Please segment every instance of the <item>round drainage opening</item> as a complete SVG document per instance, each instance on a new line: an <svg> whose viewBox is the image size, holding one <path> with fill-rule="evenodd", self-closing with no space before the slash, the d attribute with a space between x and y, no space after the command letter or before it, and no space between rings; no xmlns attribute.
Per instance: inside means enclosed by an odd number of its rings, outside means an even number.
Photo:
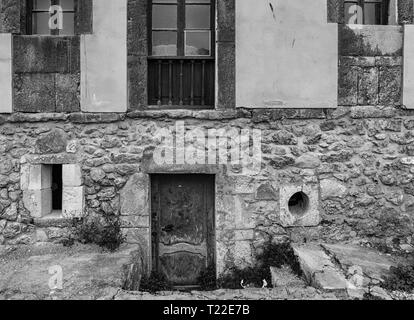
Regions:
<svg viewBox="0 0 414 320"><path fill-rule="evenodd" d="M308 211L309 207L309 197L303 192L297 192L289 199L288 206L290 213L294 215L299 215L299 216L303 215Z"/></svg>

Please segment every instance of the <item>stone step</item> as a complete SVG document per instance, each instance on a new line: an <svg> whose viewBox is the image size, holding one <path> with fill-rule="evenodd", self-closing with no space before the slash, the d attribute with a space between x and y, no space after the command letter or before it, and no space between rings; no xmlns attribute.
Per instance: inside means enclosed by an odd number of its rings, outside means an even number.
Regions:
<svg viewBox="0 0 414 320"><path fill-rule="evenodd" d="M308 284L316 288L330 292L340 293L344 293L351 297L362 298L364 294L372 291L372 289L377 288L389 273L391 267L403 263L407 263L403 259L383 254L373 249L363 247L354 245L342 244L326 244L312 243L292 246Z"/></svg>

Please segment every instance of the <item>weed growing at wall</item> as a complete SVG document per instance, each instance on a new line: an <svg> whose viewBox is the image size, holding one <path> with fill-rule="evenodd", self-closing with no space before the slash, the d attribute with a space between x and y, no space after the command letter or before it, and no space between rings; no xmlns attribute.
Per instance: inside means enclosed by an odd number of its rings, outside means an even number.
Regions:
<svg viewBox="0 0 414 320"><path fill-rule="evenodd" d="M390 271L390 275L386 278L382 286L386 289L392 291L412 292L414 289L414 265L401 265L396 267L391 267Z"/></svg>
<svg viewBox="0 0 414 320"><path fill-rule="evenodd" d="M81 242L86 244L90 243L94 243L98 245L111 251L117 250L121 244L125 241L125 237L122 234L121 229L121 225L119 221L116 217L105 217L105 221L101 221L97 219L87 219L79 221L74 223L74 231L73 233L77 239Z"/></svg>
<svg viewBox="0 0 414 320"><path fill-rule="evenodd" d="M170 291L172 290L172 286L164 274L159 272L154 271L152 272L151 272L150 276L144 276L141 280L140 287L140 291L152 293L155 293L161 291Z"/></svg>
<svg viewBox="0 0 414 320"><path fill-rule="evenodd" d="M217 289L216 272L215 266L211 266L201 272L197 280L199 281L197 281L200 285L200 289L203 291L211 291Z"/></svg>
<svg viewBox="0 0 414 320"><path fill-rule="evenodd" d="M256 265L242 269L235 267L229 270L230 271L218 279L218 286L222 288L233 289L238 289L242 288L241 283L243 279L244 285L252 287L263 287L263 280L267 281L268 287L271 287L272 280L271 278L270 267L280 268L283 266L289 266L296 275L301 276L302 274L299 263L291 247L290 243L275 244L270 241L264 245L262 253L258 254L256 258Z"/></svg>

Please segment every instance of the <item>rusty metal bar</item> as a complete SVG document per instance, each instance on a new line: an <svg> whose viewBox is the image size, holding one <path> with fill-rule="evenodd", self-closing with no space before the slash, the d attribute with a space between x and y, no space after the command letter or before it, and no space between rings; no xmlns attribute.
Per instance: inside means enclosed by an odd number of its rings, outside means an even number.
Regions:
<svg viewBox="0 0 414 320"><path fill-rule="evenodd" d="M180 95L179 105L183 105L183 75L184 77L183 71L183 67L184 61L182 60L180 60L180 91L179 95Z"/></svg>
<svg viewBox="0 0 414 320"><path fill-rule="evenodd" d="M158 60L158 103L157 101L158 106L161 106L162 104L162 60Z"/></svg>
<svg viewBox="0 0 414 320"><path fill-rule="evenodd" d="M172 76L172 69L173 65L172 64L172 60L169 60L169 64L168 62L169 68L169 85L168 83L169 89L169 100L168 104L171 105L172 105L172 97L173 99L172 90L173 85Z"/></svg>
<svg viewBox="0 0 414 320"><path fill-rule="evenodd" d="M205 104L205 60L202 60L202 80L201 78L202 82L201 87L202 88L201 101L201 105L204 106Z"/></svg>
<svg viewBox="0 0 414 320"><path fill-rule="evenodd" d="M191 60L191 80L190 85L191 83L191 88L190 105L194 106L194 77L195 69L194 71L195 65L194 60Z"/></svg>

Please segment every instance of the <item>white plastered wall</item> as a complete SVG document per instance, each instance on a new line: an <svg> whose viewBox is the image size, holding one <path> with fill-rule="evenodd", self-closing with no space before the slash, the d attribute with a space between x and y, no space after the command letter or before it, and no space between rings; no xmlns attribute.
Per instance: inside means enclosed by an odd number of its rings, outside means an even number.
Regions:
<svg viewBox="0 0 414 320"><path fill-rule="evenodd" d="M12 97L12 34L0 34L0 113L12 113L13 106Z"/></svg>
<svg viewBox="0 0 414 320"><path fill-rule="evenodd" d="M128 102L127 87L127 0L93 0L93 34L81 35L81 108L83 112L126 112Z"/></svg>
<svg viewBox="0 0 414 320"><path fill-rule="evenodd" d="M327 0L237 0L236 5L236 105L240 107L267 108L337 108L338 78L338 25L327 23Z"/></svg>

